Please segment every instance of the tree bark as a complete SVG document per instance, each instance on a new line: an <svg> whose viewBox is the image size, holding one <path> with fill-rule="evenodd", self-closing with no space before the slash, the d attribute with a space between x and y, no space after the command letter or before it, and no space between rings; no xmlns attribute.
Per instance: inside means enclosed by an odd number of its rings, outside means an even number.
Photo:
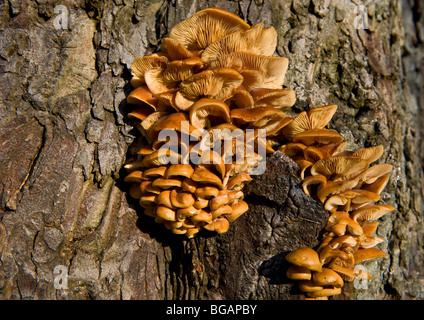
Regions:
<svg viewBox="0 0 424 320"><path fill-rule="evenodd" d="M357 289L350 283L336 299L424 299L423 159L424 81L423 57L424 27L423 6L420 0L344 1L292 0L231 1L163 0L139 1L135 0L25 1L0 1L0 173L0 286L2 299L302 299L296 287L285 278L284 253L302 246L317 246L328 215L321 205L302 193L296 165L279 152L269 157L265 174L255 177L245 191L250 210L234 222L227 233L219 235L204 233L190 240L172 234L162 226L154 223L128 195L122 165L138 134L132 123L126 118L127 106L125 99L131 89L129 67L135 58L154 52L172 26L203 8L214 6L234 12L251 24L263 22L267 26L274 26L279 35L277 53L290 59L285 85L296 90L297 102L292 110L297 112L332 103L340 106L330 126L345 137L351 149L382 143L386 150L379 161L394 164L389 183L382 195L382 201L395 207L396 211L380 219L377 235L387 240L378 246L390 256L364 264L373 278L366 289ZM60 275L56 266L64 266L67 282L56 282Z"/></svg>

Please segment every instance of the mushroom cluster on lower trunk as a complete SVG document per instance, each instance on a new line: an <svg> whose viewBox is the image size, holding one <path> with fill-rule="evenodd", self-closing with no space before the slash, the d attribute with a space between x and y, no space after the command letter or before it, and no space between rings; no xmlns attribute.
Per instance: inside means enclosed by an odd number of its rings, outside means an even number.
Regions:
<svg viewBox="0 0 424 320"><path fill-rule="evenodd" d="M387 184L392 165L384 164L369 165L379 159L383 152L383 146L378 146L350 151L345 150L347 144L342 136L335 131L324 128L336 111L337 105L328 105L300 113L282 130L287 140L279 149L298 164L304 192L322 203L330 213L321 243L316 250L309 248L300 248L288 254L285 259L293 265L287 270L287 277L294 280L300 280L299 287L310 298L323 298L340 293L344 281L352 281L357 277L372 279L371 275L359 268L355 268L355 263L387 256L388 255L374 246L385 240L373 235L378 225L377 219L396 208L385 204L373 204L380 200L380 194ZM333 279L335 283L325 283L321 280L324 272L327 279Z"/></svg>

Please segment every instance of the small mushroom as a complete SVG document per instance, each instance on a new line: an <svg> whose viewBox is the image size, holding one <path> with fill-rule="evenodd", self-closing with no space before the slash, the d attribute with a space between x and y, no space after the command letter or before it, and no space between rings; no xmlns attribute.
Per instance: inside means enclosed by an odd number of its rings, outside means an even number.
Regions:
<svg viewBox="0 0 424 320"><path fill-rule="evenodd" d="M310 280L312 276L311 272L308 268L295 265L292 265L287 269L286 274L287 278L294 280Z"/></svg>
<svg viewBox="0 0 424 320"><path fill-rule="evenodd" d="M231 205L232 211L232 213L228 215L226 215L226 218L230 221L228 222L232 222L234 221L248 210L248 206L246 202L242 200L240 200L236 203L234 203Z"/></svg>
<svg viewBox="0 0 424 320"><path fill-rule="evenodd" d="M341 288L342 287L344 283L342 278L334 271L330 269L326 268L322 268L322 272L314 272L312 278L315 284L322 286L333 286L337 288Z"/></svg>
<svg viewBox="0 0 424 320"><path fill-rule="evenodd" d="M322 271L322 265L319 257L317 252L310 248L306 247L302 247L291 252L286 255L285 259L290 263L298 266L307 268L312 271L316 271L318 272Z"/></svg>
<svg viewBox="0 0 424 320"><path fill-rule="evenodd" d="M230 120L230 111L228 105L220 100L214 99L208 99L204 98L195 102L190 109L189 112L190 121L193 126L197 128L209 128L217 124L229 122ZM217 119L214 121L218 121L218 123L213 124L211 119Z"/></svg>
<svg viewBox="0 0 424 320"><path fill-rule="evenodd" d="M354 262L355 264L363 261L366 261L383 257L387 257L388 255L384 252L379 249L375 248L362 248L364 249L360 249L354 253Z"/></svg>
<svg viewBox="0 0 424 320"><path fill-rule="evenodd" d="M211 231L215 231L219 233L224 233L228 231L229 227L229 221L225 218L220 217L218 218L217 218L210 223L205 225L204 228L205 229Z"/></svg>

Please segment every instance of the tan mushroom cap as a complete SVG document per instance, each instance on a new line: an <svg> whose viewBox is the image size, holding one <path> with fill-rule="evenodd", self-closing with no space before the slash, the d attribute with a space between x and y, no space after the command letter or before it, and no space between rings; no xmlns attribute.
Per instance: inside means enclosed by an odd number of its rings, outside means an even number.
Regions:
<svg viewBox="0 0 424 320"><path fill-rule="evenodd" d="M361 189L379 194L383 191L388 182L389 178L389 175L384 175L377 179L373 182L370 184L366 184L361 186Z"/></svg>
<svg viewBox="0 0 424 320"><path fill-rule="evenodd" d="M167 169L167 167L165 166L161 166L159 167L155 167L147 169L143 172L143 177L148 178L146 179L162 177L165 173Z"/></svg>
<svg viewBox="0 0 424 320"><path fill-rule="evenodd" d="M155 179L152 183L153 186L158 187L163 189L167 189L177 187L181 187L182 183L182 178L178 177L173 177L175 178L159 178Z"/></svg>
<svg viewBox="0 0 424 320"><path fill-rule="evenodd" d="M331 119L337 109L337 105L329 105L325 106L314 108L308 111L309 112L304 111L300 113L294 118L292 122L283 129L282 132L286 138L290 140L296 135L307 130L314 129L323 129L328 123Z"/></svg>
<svg viewBox="0 0 424 320"><path fill-rule="evenodd" d="M354 269L352 268L342 266L335 264L334 263L331 267L332 270L338 273L343 280L348 282L352 282L354 280L355 276Z"/></svg>
<svg viewBox="0 0 424 320"><path fill-rule="evenodd" d="M375 248L363 248L365 249L360 249L356 251L353 255L354 257L354 264L364 261L366 261L383 257L387 257L388 255L384 252L379 249Z"/></svg>
<svg viewBox="0 0 424 320"><path fill-rule="evenodd" d="M156 209L156 216L164 220L171 221L176 221L176 215L175 210L165 206L159 205Z"/></svg>
<svg viewBox="0 0 424 320"><path fill-rule="evenodd" d="M357 177L360 182L364 182L368 184L370 184L376 182L379 178L388 173L392 170L393 166L390 164L378 164L369 168Z"/></svg>
<svg viewBox="0 0 424 320"><path fill-rule="evenodd" d="M182 192L178 192L176 188L171 191L170 198L171 202L173 206L173 207L180 208L187 208L193 206L195 202L195 200L192 194L190 193Z"/></svg>
<svg viewBox="0 0 424 320"><path fill-rule="evenodd" d="M258 88L251 91L251 95L253 99L254 103L254 107L264 107L268 106L284 110L294 105L296 99L296 95L294 90L290 89L276 89L262 88Z"/></svg>
<svg viewBox="0 0 424 320"><path fill-rule="evenodd" d="M303 155L303 151L308 147L301 143L294 143L290 142L290 143L283 145L277 149L287 155L288 157L292 158L298 155Z"/></svg>
<svg viewBox="0 0 424 320"><path fill-rule="evenodd" d="M171 60L181 60L190 58L194 55L192 51L187 50L184 46L177 41L177 40L165 37L162 42L161 49L166 52Z"/></svg>
<svg viewBox="0 0 424 320"><path fill-rule="evenodd" d="M380 195L375 193L364 190L360 190L354 189L356 190L349 190L342 192L339 194L334 195L327 199L324 206L326 210L330 211L339 207L337 206L343 206L347 205L349 209L354 209L363 205L380 200Z"/></svg>
<svg viewBox="0 0 424 320"><path fill-rule="evenodd" d="M234 221L248 210L248 205L245 201L241 200L237 201L239 202L234 203L231 205L232 211L232 213L228 215L226 215L226 218L230 221L228 222L232 222Z"/></svg>
<svg viewBox="0 0 424 320"><path fill-rule="evenodd" d="M223 215L227 215L226 216L232 213L232 207L229 205L223 205L221 206L215 210L212 210L211 212L213 219L214 219Z"/></svg>
<svg viewBox="0 0 424 320"><path fill-rule="evenodd" d="M366 248L364 249L371 248L384 241L385 241L385 239L380 237L372 236L363 236L360 241L360 248Z"/></svg>
<svg viewBox="0 0 424 320"><path fill-rule="evenodd" d="M322 272L314 272L312 278L315 284L322 286L333 286L337 288L341 288L342 287L344 283L342 278L334 271L330 269L326 268L322 268Z"/></svg>
<svg viewBox="0 0 424 320"><path fill-rule="evenodd" d="M363 233L366 236L372 235L376 230L379 224L379 222L377 221L373 221L371 222L367 222L362 225Z"/></svg>
<svg viewBox="0 0 424 320"><path fill-rule="evenodd" d="M210 128L217 124L226 123L230 122L230 112L229 108L227 104L220 100L203 98L199 100L193 104L189 111L189 115L190 121L193 126L197 128ZM218 123L213 124L212 119L213 119Z"/></svg>
<svg viewBox="0 0 424 320"><path fill-rule="evenodd" d="M305 160L307 160L313 163L314 163L319 160L330 157L332 155L322 148L314 146L309 145L308 148L307 146L303 152L303 153Z"/></svg>
<svg viewBox="0 0 424 320"><path fill-rule="evenodd" d="M137 171L133 171L127 175L124 179L124 182L131 183L140 183L145 180L148 180L143 176L143 172L141 171L135 170Z"/></svg>
<svg viewBox="0 0 424 320"><path fill-rule="evenodd" d="M325 185L327 184L327 180L325 176L324 176L320 174L313 176L309 176L305 178L304 179L302 183L303 190L306 195L310 195L314 194L314 190L320 189L318 188L322 185L326 186Z"/></svg>
<svg viewBox="0 0 424 320"><path fill-rule="evenodd" d="M312 275L311 271L307 268L294 265L292 265L287 269L286 274L287 278L291 279L292 280L310 280L312 276Z"/></svg>
<svg viewBox="0 0 424 320"><path fill-rule="evenodd" d="M210 184L214 186L216 186L220 189L224 189L222 182L222 181L218 176L206 169L197 167L194 171L191 177L192 180L201 184Z"/></svg>
<svg viewBox="0 0 424 320"><path fill-rule="evenodd" d="M248 183L253 180L250 175L245 172L240 172L228 180L228 182L226 186L228 189L237 190L242 190L244 186Z"/></svg>
<svg viewBox="0 0 424 320"><path fill-rule="evenodd" d="M270 56L275 52L277 41L277 31L272 27L264 28L264 24L260 23L253 26L249 29L245 31L236 31L216 41L207 47L202 53L202 57L203 61L208 61L218 59L227 54L243 52L248 52L259 55Z"/></svg>
<svg viewBox="0 0 424 320"><path fill-rule="evenodd" d="M200 210L197 214L193 215L190 219L197 225L203 223L211 223L212 221L212 215L211 213L204 210Z"/></svg>
<svg viewBox="0 0 424 320"><path fill-rule="evenodd" d="M315 282L311 280L303 280L299 282L299 289L303 292L309 293L321 291L323 288L324 287L316 284L315 283Z"/></svg>
<svg viewBox="0 0 424 320"><path fill-rule="evenodd" d="M198 185L198 183L193 180L189 178L185 178L187 179L184 179L181 186L183 190L192 193L194 193Z"/></svg>
<svg viewBox="0 0 424 320"><path fill-rule="evenodd" d="M352 189L357 185L357 181L355 180L348 180L346 181L340 181L336 182L332 181L327 181L324 185L320 185L317 191L317 195L320 201L323 203L326 201L327 197L338 194L347 190Z"/></svg>
<svg viewBox="0 0 424 320"><path fill-rule="evenodd" d="M323 288L323 289L319 291L311 292L307 293L308 296L312 298L325 297L335 295L337 295L341 293L341 288L337 287L330 287L326 288Z"/></svg>
<svg viewBox="0 0 424 320"><path fill-rule="evenodd" d="M219 195L213 198L209 201L209 206L210 210L214 211L223 206L228 204L229 200L228 195L226 194L224 195ZM232 213L232 208L231 211L226 213Z"/></svg>
<svg viewBox="0 0 424 320"><path fill-rule="evenodd" d="M197 188L194 193L198 199L210 199L218 196L219 192L219 189L215 187L211 186L203 186Z"/></svg>
<svg viewBox="0 0 424 320"><path fill-rule="evenodd" d="M254 101L250 93L241 85L241 86L234 90L233 94L234 95L225 101L231 108L253 108L254 106Z"/></svg>
<svg viewBox="0 0 424 320"><path fill-rule="evenodd" d="M392 206L384 204L379 204L381 205L367 205L357 209L351 214L352 219L358 222L359 223L364 223L364 222L376 220L382 216L396 209Z"/></svg>
<svg viewBox="0 0 424 320"><path fill-rule="evenodd" d="M358 157L371 163L375 161L380 158L383 153L384 149L382 145L372 147L368 148L361 148L353 152L352 156Z"/></svg>
<svg viewBox="0 0 424 320"><path fill-rule="evenodd" d="M156 200L156 204L168 207L169 208L174 208L171 201L171 190L163 190L157 195Z"/></svg>
<svg viewBox="0 0 424 320"><path fill-rule="evenodd" d="M345 138L336 131L328 129L310 129L305 131L304 131L295 135L292 140L294 142L302 143L308 146L315 144L321 145L341 143Z"/></svg>
<svg viewBox="0 0 424 320"><path fill-rule="evenodd" d="M156 110L157 105L158 101L155 97L154 98L152 93L147 86L141 86L137 88L136 88L130 92L130 93L127 97L127 101L128 103L137 105L141 106L145 106L147 105Z"/></svg>
<svg viewBox="0 0 424 320"><path fill-rule="evenodd" d="M319 272L322 271L322 265L319 257L317 252L310 248L306 247L302 247L291 252L287 254L285 258L288 262L298 266L305 267L310 270Z"/></svg>
<svg viewBox="0 0 424 320"><path fill-rule="evenodd" d="M163 117L167 116L170 113L163 111L158 111L150 114L141 122L141 126L144 131L144 132L141 133L143 134L148 138L149 138L149 134L151 129L157 121Z"/></svg>
<svg viewBox="0 0 424 320"><path fill-rule="evenodd" d="M246 30L250 28L249 24L236 15L223 9L215 8L208 8L198 12L174 26L169 33L169 38L173 39L190 51L203 49L218 40L233 32Z"/></svg>
<svg viewBox="0 0 424 320"><path fill-rule="evenodd" d="M130 67L132 74L138 78L141 83L145 83L144 75L147 70L150 70L156 68L165 68L168 61L168 60L169 59L164 56L156 55L149 55L151 56L146 56L140 57L134 60Z"/></svg>
<svg viewBox="0 0 424 320"><path fill-rule="evenodd" d="M321 174L329 178L327 180L332 180L336 182L343 180L348 180L353 177L357 175L363 171L368 167L368 162L364 160L360 159L356 157L338 156L328 158L319 160L312 166L311 170L311 174L314 175Z"/></svg>
<svg viewBox="0 0 424 320"><path fill-rule="evenodd" d="M190 178L193 172L194 172L194 168L191 165L187 164L171 164L167 169L164 175L165 178L176 177L176 176Z"/></svg>
<svg viewBox="0 0 424 320"><path fill-rule="evenodd" d="M175 94L175 104L182 110L188 110L194 103L198 99L203 97L212 99L225 100L231 97L236 89L242 84L243 80L242 75L232 68L224 68L208 69L192 75L180 83L179 86L180 90Z"/></svg>
<svg viewBox="0 0 424 320"><path fill-rule="evenodd" d="M228 231L229 227L229 222L226 218L220 217L218 217L210 223L205 225L204 228L205 229L211 231L215 231L219 233L224 233Z"/></svg>

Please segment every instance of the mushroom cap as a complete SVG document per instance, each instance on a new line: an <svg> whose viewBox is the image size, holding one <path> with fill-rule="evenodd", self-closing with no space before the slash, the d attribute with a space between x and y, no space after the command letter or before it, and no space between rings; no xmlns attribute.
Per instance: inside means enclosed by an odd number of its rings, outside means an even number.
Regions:
<svg viewBox="0 0 424 320"><path fill-rule="evenodd" d="M167 167L165 166L161 166L159 167L155 167L147 169L143 172L143 177L145 177L147 179L162 177L165 173L167 169Z"/></svg>
<svg viewBox="0 0 424 320"><path fill-rule="evenodd" d="M285 258L288 262L298 266L305 267L310 270L320 272L322 269L322 265L319 257L317 252L310 248L306 247L302 247L291 252L287 254Z"/></svg>
<svg viewBox="0 0 424 320"><path fill-rule="evenodd" d="M193 172L194 172L194 168L189 164L171 164L167 169L164 175L165 178L168 178L178 176L183 177L190 178Z"/></svg>
<svg viewBox="0 0 424 320"><path fill-rule="evenodd" d="M156 200L156 204L168 207L169 208L174 208L174 206L172 204L170 196L171 194L171 190L163 190L157 195Z"/></svg>
<svg viewBox="0 0 424 320"><path fill-rule="evenodd" d="M322 268L322 272L314 272L312 279L313 280L315 284L322 286L333 286L338 288L342 287L344 283L342 278L334 271L330 269L326 268Z"/></svg>
<svg viewBox="0 0 424 320"><path fill-rule="evenodd" d="M198 183L193 180L189 178L185 178L187 179L184 179L181 186L183 190L192 193L194 193L198 185Z"/></svg>
<svg viewBox="0 0 424 320"><path fill-rule="evenodd" d="M194 193L198 199L210 199L218 196L219 192L219 189L215 187L211 186L204 186L197 188Z"/></svg>
<svg viewBox="0 0 424 320"><path fill-rule="evenodd" d="M369 184L362 185L361 188L361 189L379 194L383 191L388 182L389 178L389 175L383 175L375 180L375 181Z"/></svg>
<svg viewBox="0 0 424 320"><path fill-rule="evenodd" d="M192 194L190 193L182 192L178 192L176 188L171 191L170 198L171 202L174 207L179 208L187 208L193 206L195 202L195 200Z"/></svg>
<svg viewBox="0 0 424 320"><path fill-rule="evenodd" d="M341 288L337 287L329 287L327 288L323 288L323 289L319 291L311 292L307 293L308 296L313 298L324 297L335 295L337 295L341 293Z"/></svg>
<svg viewBox="0 0 424 320"><path fill-rule="evenodd" d="M179 90L176 94L174 99L175 105L182 110L186 110L190 108L197 99L203 97L221 100L225 100L231 97L237 88L242 84L243 80L242 75L232 68L227 68L223 67L223 68L210 69L194 74L183 81L179 85Z"/></svg>
<svg viewBox="0 0 424 320"><path fill-rule="evenodd" d="M296 143L290 142L290 143L283 145L278 149L280 151L287 155L288 157L292 158L298 155L303 155L303 151L308 147L301 143Z"/></svg>
<svg viewBox="0 0 424 320"><path fill-rule="evenodd" d="M143 176L143 172L141 171L136 170L131 172L124 178L124 182L131 183L140 183L145 180L147 180L148 179Z"/></svg>
<svg viewBox="0 0 424 320"><path fill-rule="evenodd" d="M303 191L304 191L306 195L313 195L314 193L314 189L318 188L322 185L326 185L327 184L327 180L325 176L319 174L314 176L309 176L305 178L304 179L302 183Z"/></svg>
<svg viewBox="0 0 424 320"><path fill-rule="evenodd" d="M302 292L306 292L308 293L320 291L324 288L323 287L316 284L315 283L314 281L310 280L303 280L299 282L299 288Z"/></svg>
<svg viewBox="0 0 424 320"><path fill-rule="evenodd" d="M193 126L197 128L211 128L213 123L212 119L214 119L215 124L228 123L230 120L230 112L229 108L227 104L220 100L203 98L199 100L193 104L189 111L189 115L190 121Z"/></svg>
<svg viewBox="0 0 424 320"><path fill-rule="evenodd" d="M165 37L162 42L161 49L166 52L169 56L171 60L181 60L191 58L193 55L193 53L187 49L180 43L177 40Z"/></svg>
<svg viewBox="0 0 424 320"><path fill-rule="evenodd" d="M336 144L341 143L345 138L336 131L328 129L310 129L305 131L304 131L297 134L293 137L292 141L296 143L296 142L301 143L308 146L315 144L321 145L332 144Z"/></svg>
<svg viewBox="0 0 424 320"><path fill-rule="evenodd" d="M250 92L254 102L254 107L263 107L268 106L284 110L294 105L296 99L296 95L294 90L290 89L279 89L261 88L257 88Z"/></svg>
<svg viewBox="0 0 424 320"><path fill-rule="evenodd" d="M169 221L176 221L176 215L175 210L172 209L165 206L158 205L156 209L156 216L162 219Z"/></svg>
<svg viewBox="0 0 424 320"><path fill-rule="evenodd" d="M211 213L204 210L200 210L197 214L193 215L190 219L197 225L203 223L211 223L212 221L212 215Z"/></svg>
<svg viewBox="0 0 424 320"><path fill-rule="evenodd" d="M354 262L355 264L360 262L389 256L387 254L379 249L375 248L363 248L365 249L360 249L356 251L353 255L354 257Z"/></svg>
<svg viewBox="0 0 424 320"><path fill-rule="evenodd" d="M391 211L395 210L395 208L389 205L383 204L379 204L381 205L367 205L357 209L351 214L351 216L353 220L358 222L359 223L364 223L364 222L376 220L387 213L391 212Z"/></svg>
<svg viewBox="0 0 424 320"><path fill-rule="evenodd" d="M205 229L211 231L215 231L219 233L224 233L228 231L229 227L229 221L224 217L218 217L210 223L205 225L204 228Z"/></svg>
<svg viewBox="0 0 424 320"><path fill-rule="evenodd" d="M244 186L248 183L253 180L250 175L244 172L240 172L228 180L228 182L226 186L228 189L235 190L242 190Z"/></svg>
<svg viewBox="0 0 424 320"><path fill-rule="evenodd" d="M361 148L353 152L352 156L358 157L371 163L375 161L380 158L383 153L384 149L382 145L372 147L368 148Z"/></svg>
<svg viewBox="0 0 424 320"><path fill-rule="evenodd" d="M158 101L153 95L152 93L147 86L140 86L131 91L129 95L127 97L127 102L131 104L133 104L141 106L145 106L147 105L156 110L157 105Z"/></svg>
<svg viewBox="0 0 424 320"><path fill-rule="evenodd" d="M149 70L157 68L165 68L168 61L168 60L169 59L164 56L154 55L149 55L151 56L146 56L140 57L134 60L130 67L132 74L138 78L141 83L145 83L144 75L147 70Z"/></svg>
<svg viewBox="0 0 424 320"><path fill-rule="evenodd" d="M291 279L292 280L310 280L312 276L311 271L308 269L307 268L294 265L292 265L287 269L286 274L287 278Z"/></svg>
<svg viewBox="0 0 424 320"><path fill-rule="evenodd" d="M152 185L163 189L167 189L177 187L181 187L182 183L182 178L178 177L174 178L158 178L153 181Z"/></svg>
<svg viewBox="0 0 424 320"><path fill-rule="evenodd" d="M208 8L197 12L192 16L175 25L171 30L169 34L169 38L173 39L190 51L203 49L218 40L233 32L246 30L250 28L249 24L236 15L223 9L215 8Z"/></svg>
<svg viewBox="0 0 424 320"><path fill-rule="evenodd" d="M222 181L218 176L206 169L197 167L194 171L191 177L192 180L201 184L212 184L210 185L216 186L220 189L223 189L223 186Z"/></svg>
<svg viewBox="0 0 424 320"><path fill-rule="evenodd" d="M228 222L232 222L234 221L248 210L248 205L245 201L241 200L237 201L239 202L234 203L231 205L232 211L232 213L228 215L226 215L226 218L230 221Z"/></svg>
<svg viewBox="0 0 424 320"><path fill-rule="evenodd" d="M338 156L328 158L319 160L312 166L311 171L311 175L321 174L329 178L328 180L338 181L343 180L348 180L353 177L357 175L363 171L368 167L368 162L364 160L360 159L356 157Z"/></svg>

